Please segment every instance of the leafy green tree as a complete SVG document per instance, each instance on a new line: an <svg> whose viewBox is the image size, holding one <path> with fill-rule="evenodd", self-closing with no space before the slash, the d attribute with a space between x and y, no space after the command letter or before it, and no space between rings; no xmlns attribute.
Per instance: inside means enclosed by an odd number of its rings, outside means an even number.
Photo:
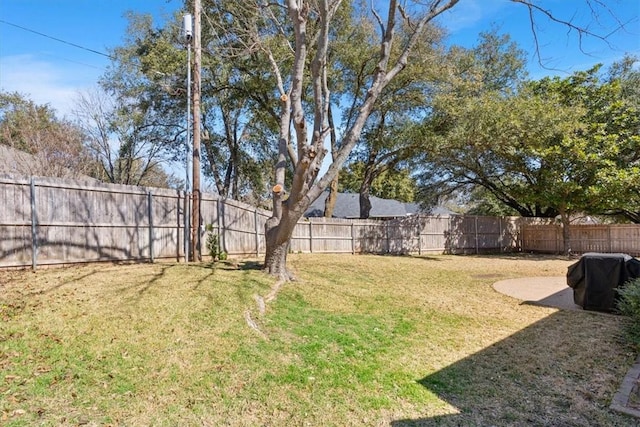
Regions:
<svg viewBox="0 0 640 427"><path fill-rule="evenodd" d="M636 55L626 54L623 59L612 64L608 71L606 80L611 83L618 81L621 86L621 96L624 101L630 104L638 111L640 111L640 68L637 67L640 63L640 58Z"/></svg>
<svg viewBox="0 0 640 427"><path fill-rule="evenodd" d="M258 71L265 64L256 64L254 55L239 55L240 46L231 42L233 31L220 31L219 21L229 21L223 16L240 14L244 9L241 3L209 1L204 3L207 19L203 20L202 38L203 52L201 100L202 161L205 175L212 179L219 195L240 200L248 200L260 204L268 193L266 181L273 166L274 137L273 130L277 126L276 115L273 110L279 101L273 99L273 83L264 81ZM127 104L139 114L137 127L145 131L147 148L153 148L157 161L148 164L157 165L166 159L184 162L191 154L186 145L187 73L187 53L180 31L180 16L164 28L155 28L150 16L130 13L127 37L123 46L114 49L114 67L102 78L102 86L115 100L120 109ZM256 70L256 78L246 74L240 70Z"/></svg>
<svg viewBox="0 0 640 427"><path fill-rule="evenodd" d="M8 146L20 151L30 154L30 156L22 156L18 154L14 159L15 165L10 169L14 172L33 175L77 178L92 175L95 170L95 166L84 147L85 136L79 127L70 121L58 118L54 110L48 105L39 105L20 93L11 93L0 91L0 144Z"/></svg>
<svg viewBox="0 0 640 427"><path fill-rule="evenodd" d="M561 195L554 200L560 208L560 213L565 223L564 214L565 205L572 206L574 211L583 211L587 213L621 213L633 220L633 210L638 211L638 192L640 188L640 115L633 103L625 100L620 79L605 81L599 73L601 66L598 65L587 71L574 73L569 79L545 79L534 85L534 91L543 95L550 93L559 94L564 105L584 112L580 118L580 127L565 137L576 157L575 162L570 164L574 178L573 188L569 191L570 184L563 181L555 186L566 189L568 197Z"/></svg>
<svg viewBox="0 0 640 427"><path fill-rule="evenodd" d="M569 221L577 213L601 213L622 208L620 194L629 195L638 190L638 156L640 152L640 140L637 133L639 116L632 106L622 102L620 82L603 82L598 75L599 65L590 70L576 73L565 79L555 77L527 83L515 95L505 96L490 91L475 98L460 99L456 105L441 104L435 119L429 123L434 143L428 147L432 161L423 176L424 190L427 194L443 195L462 190L470 191L479 186L492 194L496 199L525 216L559 217L564 225L565 250L570 251Z"/></svg>
<svg viewBox="0 0 640 427"><path fill-rule="evenodd" d="M380 101L373 110L362 132L361 138L351 154L350 160L361 173L358 188L361 218L368 218L371 210L370 195L377 195L384 186L374 189L375 182L392 175L391 171L402 169L407 171L412 169L412 161L419 146L420 135L415 132L415 125L426 115L435 81L442 75L441 61L433 59L442 56L442 48L439 44L442 39L442 31L434 26L430 26L423 33L420 41L412 53L408 64L401 74L384 89L380 95ZM375 68L370 67L368 74L362 73L361 79L365 79L375 72ZM402 39L407 28L401 27L398 32L398 38ZM387 188L392 188L395 184L389 181ZM371 41L372 49L375 45ZM392 194L393 190L386 193Z"/></svg>
<svg viewBox="0 0 640 427"><path fill-rule="evenodd" d="M269 185L277 151L280 95L275 88L277 83L273 76L267 72L271 66L270 60L258 47L263 43L267 44L276 61L286 61L285 46L277 46L277 40L267 36L256 42L253 29L262 27L268 18L250 3L203 0L204 17L202 30L203 66L203 126L208 137L203 140L208 173L213 179L220 194L262 205L270 196Z"/></svg>
<svg viewBox="0 0 640 427"><path fill-rule="evenodd" d="M415 201L415 195L417 191L417 186L415 181L410 175L409 170L404 169L387 169L375 178L371 185L371 195L382 198L396 200L408 203ZM356 193L360 191L363 180L365 165L361 162L355 162L348 165L341 173L341 178L339 184L339 192Z"/></svg>
<svg viewBox="0 0 640 427"><path fill-rule="evenodd" d="M472 190L468 197L465 209L462 213L470 215L503 217L504 216L517 216L519 215L517 211L509 206L499 201L494 194L488 191L483 187L479 186L475 186Z"/></svg>
<svg viewBox="0 0 640 427"><path fill-rule="evenodd" d="M623 160L627 168L619 168L612 173L600 172L600 176L603 186L608 189L603 192L609 195L610 204L618 207L607 210L605 208L605 213L620 216L635 223L640 223L640 185L638 156L628 156L633 153L626 148L627 158ZM607 81L613 85L619 84L622 106L629 112L620 118L621 123L625 122L626 133L625 138L629 141L636 141L640 132L640 125L637 118L640 113L640 70L639 66L640 58L634 55L626 55L622 60L613 64L609 69ZM632 129L635 122L635 131Z"/></svg>
<svg viewBox="0 0 640 427"><path fill-rule="evenodd" d="M424 202L454 195L458 192L471 192L475 186L482 186L492 193L497 199L516 210L521 216L556 216L559 212L542 203L525 197L531 188L524 184L531 183L536 185L533 192L544 189L538 183L538 173L546 170L540 157L545 149L543 142L561 141L561 135L574 129L575 117L570 109L561 108L557 99L526 95L522 92L520 96L505 98L493 91L474 98L462 98L452 105L448 99L442 104L436 101L436 112L427 124L431 136L426 139L425 154L427 158L421 176L421 198Z"/></svg>

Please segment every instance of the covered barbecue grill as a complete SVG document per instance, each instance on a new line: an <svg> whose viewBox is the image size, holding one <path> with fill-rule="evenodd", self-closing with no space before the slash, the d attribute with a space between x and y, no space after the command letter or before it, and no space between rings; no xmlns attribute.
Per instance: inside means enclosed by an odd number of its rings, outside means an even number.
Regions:
<svg viewBox="0 0 640 427"><path fill-rule="evenodd" d="M617 295L616 289L622 287L628 280L640 277L640 261L626 254L585 253L579 261L568 267L567 283L573 290L575 303L586 310L609 312L614 311L616 307Z"/></svg>

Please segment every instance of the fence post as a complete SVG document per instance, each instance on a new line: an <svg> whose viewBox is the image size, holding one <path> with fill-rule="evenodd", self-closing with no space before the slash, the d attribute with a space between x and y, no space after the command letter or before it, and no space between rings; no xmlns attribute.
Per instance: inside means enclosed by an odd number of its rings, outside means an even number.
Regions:
<svg viewBox="0 0 640 427"><path fill-rule="evenodd" d="M217 200L218 220L219 242L221 250L228 253L229 252L226 246L226 240L224 230L224 205L221 201L219 196Z"/></svg>
<svg viewBox="0 0 640 427"><path fill-rule="evenodd" d="M220 218L220 208L219 203L220 205L220 200L219 198L215 200L216 220L216 233L219 237L221 233Z"/></svg>
<svg viewBox="0 0 640 427"><path fill-rule="evenodd" d="M355 229L353 220L352 219L350 227L351 229L351 244L352 254L355 254Z"/></svg>
<svg viewBox="0 0 640 427"><path fill-rule="evenodd" d="M259 251L260 247L259 231L258 220L258 213L257 208L254 208L254 221L256 252L256 257L259 257L260 253Z"/></svg>
<svg viewBox="0 0 640 427"><path fill-rule="evenodd" d="M384 223L385 229L386 247L386 253L390 253L391 251L390 243L389 230L388 220L387 219Z"/></svg>
<svg viewBox="0 0 640 427"><path fill-rule="evenodd" d="M155 262L154 261L154 255L153 246L154 240L153 217L153 205L152 207L153 199L152 192L148 190L148 210L149 232L149 254L151 263Z"/></svg>
<svg viewBox="0 0 640 427"><path fill-rule="evenodd" d="M189 263L190 253L190 205L190 194L185 189L184 193L183 222L184 227L183 231L184 249L184 253L185 263Z"/></svg>
<svg viewBox="0 0 640 427"><path fill-rule="evenodd" d="M498 243L500 248L500 252L503 252L503 228L502 226L503 216L499 217L499 234Z"/></svg>
<svg viewBox="0 0 640 427"><path fill-rule="evenodd" d="M310 251L310 253L313 253L313 227L310 217L309 220L309 241L310 247L309 245Z"/></svg>
<svg viewBox="0 0 640 427"><path fill-rule="evenodd" d="M419 218L418 225L418 230L417 234L418 242L418 255L422 255L422 235L423 227L421 219L422 221L422 217L421 215L417 218Z"/></svg>
<svg viewBox="0 0 640 427"><path fill-rule="evenodd" d="M475 218L475 244L476 254L479 254L479 248L478 229L478 217L477 215L473 218Z"/></svg>
<svg viewBox="0 0 640 427"><path fill-rule="evenodd" d="M37 254L38 250L37 233L37 224L36 201L35 181L34 177L31 177L30 184L30 195L31 217L32 256L32 270L36 272L37 266Z"/></svg>
<svg viewBox="0 0 640 427"><path fill-rule="evenodd" d="M520 252L526 252L525 244L526 235L527 231L526 225L523 221L516 219L515 222L509 222L508 226L513 226L512 230L515 229L515 240L516 250ZM514 240L513 236L510 231L509 236L510 244L513 244Z"/></svg>

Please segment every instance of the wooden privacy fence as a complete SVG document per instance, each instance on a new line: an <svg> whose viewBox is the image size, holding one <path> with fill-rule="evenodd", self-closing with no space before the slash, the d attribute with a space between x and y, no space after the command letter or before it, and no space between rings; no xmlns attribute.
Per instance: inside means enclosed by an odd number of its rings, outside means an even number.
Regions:
<svg viewBox="0 0 640 427"><path fill-rule="evenodd" d="M370 253L416 254L429 253L476 253L519 250L520 244L518 227L522 219L513 217L439 216L416 215L404 218L384 221L374 220L323 218L312 218L298 223L291 242L291 250L295 252Z"/></svg>
<svg viewBox="0 0 640 427"><path fill-rule="evenodd" d="M606 253L624 253L634 256L640 256L640 224L627 224L585 225L579 224L570 226L570 248L573 253L599 252ZM558 225L534 225L528 224L522 226L522 235L523 247L528 251L546 253L562 253L564 249L562 227Z"/></svg>
<svg viewBox="0 0 640 427"><path fill-rule="evenodd" d="M101 261L119 261L169 259L181 260L184 256L184 211L189 212L189 196L181 191L49 178L0 176L0 267L19 267ZM451 253L474 253L512 251L561 252L561 234L557 227L535 225L541 220L510 217L442 216L425 216L421 215L386 221L313 218L301 220L294 230L290 248L292 252L315 253L390 253L394 254ZM201 196L201 237L203 254L207 254L205 224L218 236L222 249L232 256L259 256L265 253L264 225L271 213L237 201L223 199L206 193ZM605 251L639 254L640 226L592 226L593 233L578 231L572 244L574 252Z"/></svg>
<svg viewBox="0 0 640 427"><path fill-rule="evenodd" d="M184 194L170 190L106 184L48 178L5 178L0 178L0 197L3 203L0 209L0 266L5 267L68 263L110 260L134 260L162 258L175 258L181 256L183 229L180 223L184 206Z"/></svg>

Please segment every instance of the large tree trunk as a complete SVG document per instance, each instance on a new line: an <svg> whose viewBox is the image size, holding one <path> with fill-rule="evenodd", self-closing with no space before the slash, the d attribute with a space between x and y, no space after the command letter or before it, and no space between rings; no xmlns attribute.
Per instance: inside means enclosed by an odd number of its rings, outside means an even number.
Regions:
<svg viewBox="0 0 640 427"><path fill-rule="evenodd" d="M329 194L325 200L324 217L329 218L333 216L338 194L338 188L339 178L337 174L336 177L331 181Z"/></svg>
<svg viewBox="0 0 640 427"><path fill-rule="evenodd" d="M364 181L360 190L359 196L360 214L360 219L368 219L370 216L370 212L372 207L370 199L370 186Z"/></svg>
<svg viewBox="0 0 640 427"><path fill-rule="evenodd" d="M571 237L570 222L570 218L566 211L564 207L560 207L560 217L562 225L563 245L563 255L570 255L572 250L571 247Z"/></svg>
<svg viewBox="0 0 640 427"><path fill-rule="evenodd" d="M335 176L331 181L329 188L330 188L329 194L325 201L324 217L329 218L333 216L338 194L339 174L337 172ZM327 116L330 129L330 136L332 160L334 162L338 154L338 148L337 137L331 108L330 110L329 108Z"/></svg>
<svg viewBox="0 0 640 427"><path fill-rule="evenodd" d="M272 65L283 107L280 119L280 138L273 191L273 215L265 224L266 238L265 270L285 280L292 278L286 268L288 244L297 221L313 201L318 198L336 176L358 141L365 124L381 92L394 77L406 67L411 52L420 39L428 22L456 4L458 0L450 0L443 4L435 2L429 11L411 26L412 30L408 37L400 47L397 57L390 63L398 10L398 0L389 0L386 26L376 12L382 32L378 62L369 87L355 119L345 131L338 150L326 172L321 178L317 179L326 151L324 143L331 130L328 122L330 93L328 85L327 64L331 20L341 2L325 0L314 2L314 24L319 32L309 39L307 33L307 23L312 9L307 1L287 0L285 4L295 37L294 59L291 70L290 89L284 90L285 80L280 72L278 61L267 48L268 58ZM313 90L313 130L308 126L302 101L308 90L304 85L305 71L311 68L310 85ZM293 166L293 174L289 189L285 189L285 175L288 158ZM310 39L314 44L314 56L308 67L307 60ZM294 139L289 138L292 126Z"/></svg>
<svg viewBox="0 0 640 427"><path fill-rule="evenodd" d="M372 150L367 163L365 167L363 179L360 189L359 195L360 213L360 219L369 219L372 207L370 199L370 195L371 187L375 178L375 161L377 154L377 150Z"/></svg>
<svg viewBox="0 0 640 427"><path fill-rule="evenodd" d="M287 271L287 255L289 251L289 241L288 239L283 242L282 239L278 239L279 229L277 225L274 226L267 223L266 228L266 246L267 250L265 258L264 269L267 273L278 277L282 280L288 280L292 279L292 275Z"/></svg>
<svg viewBox="0 0 640 427"><path fill-rule="evenodd" d="M297 203L294 209L289 209L289 199L286 202L282 203L278 209L274 210L274 215L265 222L265 230L266 250L264 266L264 270L268 273L286 281L295 279L294 275L288 270L286 262L290 244L290 240L297 223L310 203Z"/></svg>

